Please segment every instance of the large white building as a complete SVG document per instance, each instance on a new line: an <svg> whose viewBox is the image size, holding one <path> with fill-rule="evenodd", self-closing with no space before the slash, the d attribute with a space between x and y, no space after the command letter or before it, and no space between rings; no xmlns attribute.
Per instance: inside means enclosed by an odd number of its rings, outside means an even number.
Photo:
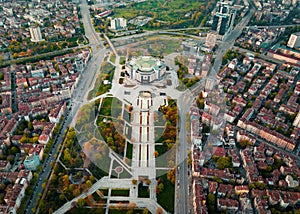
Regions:
<svg viewBox="0 0 300 214"><path fill-rule="evenodd" d="M299 48L300 46L300 32L295 33L291 34L291 35L287 44L288 47L293 48Z"/></svg>
<svg viewBox="0 0 300 214"><path fill-rule="evenodd" d="M124 18L112 18L111 21L111 28L112 30L116 30L125 29L127 26L127 20Z"/></svg>
<svg viewBox="0 0 300 214"><path fill-rule="evenodd" d="M137 58L133 58L128 62L126 64L126 71L128 75L129 75L131 79L134 79L142 83L150 83L154 81L155 80L160 80L165 73L166 71L166 66L159 58L155 58L150 56L141 56Z"/></svg>
<svg viewBox="0 0 300 214"><path fill-rule="evenodd" d="M44 41L44 39L42 37L41 31L39 27L32 27L28 30L30 30L31 40L33 42L37 42Z"/></svg>

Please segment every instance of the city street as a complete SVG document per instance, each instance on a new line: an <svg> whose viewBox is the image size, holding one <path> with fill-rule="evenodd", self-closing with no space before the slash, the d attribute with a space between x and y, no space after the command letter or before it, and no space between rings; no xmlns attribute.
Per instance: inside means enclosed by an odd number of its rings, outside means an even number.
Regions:
<svg viewBox="0 0 300 214"><path fill-rule="evenodd" d="M81 2L82 20L84 25L86 36L88 39L93 51L92 56L86 68L83 72L78 84L73 93L68 107L72 109L67 111L59 133L56 138L53 146L50 151L49 156L45 160L42 166L43 171L39 174L39 178L35 186L34 191L27 204L25 213L33 213L32 208L36 207L38 202L37 199L40 192L41 194L43 190L42 185L49 177L51 170L50 163L55 161L54 154L59 154L58 146L63 142L63 138L64 132L71 123L78 110L85 99L89 91L92 86L91 85L96 76L96 75L100 68L99 65L101 65L101 61L106 53L106 51L103 47L101 40L95 31L92 25L90 18L87 2L83 0ZM102 47L101 49L98 47Z"/></svg>
<svg viewBox="0 0 300 214"><path fill-rule="evenodd" d="M180 121L180 125L181 127L179 135L180 142L178 148L177 162L178 166L178 180L179 188L177 191L177 196L176 207L175 209L177 214L187 213L191 213L190 209L193 207L189 207L189 185L188 168L187 161L182 161L187 159L188 151L191 149L186 141L187 137L186 122L186 113L188 113L192 102L195 97L204 88L205 80L203 80L195 84L192 88L192 94L190 90L188 90L183 94L183 98L178 101ZM232 48L235 40L239 37L243 30L247 25L255 10L253 7L248 13L241 21L232 31L227 34L215 52L217 53L212 69L207 79L215 80L222 63L222 58L228 49Z"/></svg>

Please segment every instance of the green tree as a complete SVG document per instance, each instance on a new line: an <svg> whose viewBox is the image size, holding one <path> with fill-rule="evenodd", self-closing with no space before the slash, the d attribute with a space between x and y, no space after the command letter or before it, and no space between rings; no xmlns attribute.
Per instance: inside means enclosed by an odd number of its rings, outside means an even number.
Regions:
<svg viewBox="0 0 300 214"><path fill-rule="evenodd" d="M12 164L14 160L14 156L13 155L9 155L7 158L8 161Z"/></svg>
<svg viewBox="0 0 300 214"><path fill-rule="evenodd" d="M216 211L215 209L216 199L215 195L211 193L209 193L207 199L207 203L208 213L215 213Z"/></svg>
<svg viewBox="0 0 300 214"><path fill-rule="evenodd" d="M70 184L68 189L70 189L68 190L72 192L73 190L74 192L75 186L74 184Z"/></svg>
<svg viewBox="0 0 300 214"><path fill-rule="evenodd" d="M31 131L35 130L34 129L32 122L30 122L32 121L28 122L28 129Z"/></svg>
<svg viewBox="0 0 300 214"><path fill-rule="evenodd" d="M0 204L3 204L4 202L4 195L2 194L0 194Z"/></svg>
<svg viewBox="0 0 300 214"><path fill-rule="evenodd" d="M164 187L164 184L162 182L158 184L157 187L157 192L158 194L163 191Z"/></svg>
<svg viewBox="0 0 300 214"><path fill-rule="evenodd" d="M222 170L226 168L232 168L232 164L231 157L220 157L217 161L217 165L218 169Z"/></svg>
<svg viewBox="0 0 300 214"><path fill-rule="evenodd" d="M78 199L77 203L79 207L83 207L85 204L85 199L81 198L79 199Z"/></svg>
<svg viewBox="0 0 300 214"><path fill-rule="evenodd" d="M89 180L87 180L86 183L89 188L92 186L92 182Z"/></svg>
<svg viewBox="0 0 300 214"><path fill-rule="evenodd" d="M205 104L204 106L204 100L199 98L197 100L197 104L199 109L204 109Z"/></svg>
<svg viewBox="0 0 300 214"><path fill-rule="evenodd" d="M210 127L208 126L204 123L203 122L203 126L202 133L209 133L210 131Z"/></svg>
<svg viewBox="0 0 300 214"><path fill-rule="evenodd" d="M278 169L282 166L283 162L280 158L274 157L274 164L272 165L273 169Z"/></svg>
<svg viewBox="0 0 300 214"><path fill-rule="evenodd" d="M19 149L17 147L13 146L10 150L9 154L10 153L12 155L17 155L15 154L19 153Z"/></svg>
<svg viewBox="0 0 300 214"><path fill-rule="evenodd" d="M251 146L253 144L249 141L247 140L243 140L237 143L237 147L242 148L240 149L244 149L248 146Z"/></svg>
<svg viewBox="0 0 300 214"><path fill-rule="evenodd" d="M62 194L59 195L59 200L64 201L65 199L64 195Z"/></svg>

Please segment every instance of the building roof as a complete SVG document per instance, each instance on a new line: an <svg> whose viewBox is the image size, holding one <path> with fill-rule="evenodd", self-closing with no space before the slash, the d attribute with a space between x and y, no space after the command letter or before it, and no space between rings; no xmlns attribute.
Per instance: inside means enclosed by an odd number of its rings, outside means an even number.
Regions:
<svg viewBox="0 0 300 214"><path fill-rule="evenodd" d="M151 57L153 56L141 56L137 58L133 58L129 63L129 64L134 70L138 70L142 72L153 72L154 70L158 70L161 66L165 66L164 65L158 58Z"/></svg>

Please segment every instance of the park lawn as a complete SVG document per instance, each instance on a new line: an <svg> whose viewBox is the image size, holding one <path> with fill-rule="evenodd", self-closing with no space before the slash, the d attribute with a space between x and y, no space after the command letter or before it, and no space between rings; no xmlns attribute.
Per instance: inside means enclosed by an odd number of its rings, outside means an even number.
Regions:
<svg viewBox="0 0 300 214"><path fill-rule="evenodd" d="M145 186L141 183L139 183L138 188L138 197L141 198L148 198L150 197L149 188L148 186Z"/></svg>
<svg viewBox="0 0 300 214"><path fill-rule="evenodd" d="M196 1L176 0L170 1L160 0L155 1L147 1L139 3L135 3L131 4L124 8L118 8L114 9L114 17L124 17L128 19L136 18L134 17L141 15L153 17L159 20L166 22L176 22L180 20L186 19L190 19L190 17L184 17L189 12L195 10L195 8L200 8L203 4L203 2Z"/></svg>
<svg viewBox="0 0 300 214"><path fill-rule="evenodd" d="M109 171L111 159L108 155L103 155L101 159L98 159L98 154L100 153L97 153L88 159L92 160L88 168L97 179L101 179L102 177L107 176ZM107 151L108 153L108 148L105 148Z"/></svg>
<svg viewBox="0 0 300 214"><path fill-rule="evenodd" d="M127 147L126 156L128 159L132 159L132 153L133 145L131 143L127 142Z"/></svg>
<svg viewBox="0 0 300 214"><path fill-rule="evenodd" d="M94 87L93 89L89 91L88 98L89 100L95 97L105 93L109 91L111 87L111 84L106 84L108 85L103 84L103 80L107 80L110 82L112 82L113 77L115 68L115 66L110 63L104 61L101 66L101 68L94 85Z"/></svg>
<svg viewBox="0 0 300 214"><path fill-rule="evenodd" d="M165 139L162 138L162 136L164 132L165 128L156 127L154 130L155 134L155 143L162 143Z"/></svg>
<svg viewBox="0 0 300 214"><path fill-rule="evenodd" d="M116 173L114 169L117 167L122 166L116 161L113 162L113 163L111 175L113 178L117 178L118 176L117 171ZM127 170L123 169L123 172L119 174L119 178L131 178L132 176L133 175L129 174Z"/></svg>
<svg viewBox="0 0 300 214"><path fill-rule="evenodd" d="M103 116L111 116L111 107L113 99L112 97L105 97L107 98L103 98L99 114Z"/></svg>
<svg viewBox="0 0 300 214"><path fill-rule="evenodd" d="M183 40L177 37L179 36L173 37L161 35L157 36L158 35L153 35L148 37L146 37L142 39L146 41L142 41L138 44L133 45L132 48L135 48L134 54L130 53L131 55L135 55L137 56L143 54L145 49L150 55L157 57L164 56L176 52L180 52L182 49L181 45L182 41Z"/></svg>
<svg viewBox="0 0 300 214"><path fill-rule="evenodd" d="M120 61L118 62L122 65L125 65L126 57L122 56L120 56Z"/></svg>
<svg viewBox="0 0 300 214"><path fill-rule="evenodd" d="M111 192L111 196L129 196L130 190L128 189L112 189Z"/></svg>
<svg viewBox="0 0 300 214"><path fill-rule="evenodd" d="M123 119L129 123L131 122L131 113L129 112L128 111L126 107L125 108L123 112Z"/></svg>
<svg viewBox="0 0 300 214"><path fill-rule="evenodd" d="M116 59L116 57L114 53L112 53L110 57L110 62L115 63Z"/></svg>
<svg viewBox="0 0 300 214"><path fill-rule="evenodd" d="M92 195L95 202L98 203L107 203L107 199L103 198L96 193L98 192L94 192ZM105 196L102 191L101 191L104 196Z"/></svg>
<svg viewBox="0 0 300 214"><path fill-rule="evenodd" d="M155 145L155 150L158 151L159 155L159 156L167 152L168 150L167 145L163 144L165 145Z"/></svg>
<svg viewBox="0 0 300 214"><path fill-rule="evenodd" d="M155 111L154 114L154 125L157 126L165 126L166 120L162 112L159 111Z"/></svg>
<svg viewBox="0 0 300 214"><path fill-rule="evenodd" d="M150 55L155 56L165 56L172 53L177 52L180 48L181 50L181 44L182 40L176 39L174 37L174 39L158 37L151 37L147 40L147 44L146 44L139 46L139 47L147 50Z"/></svg>
<svg viewBox="0 0 300 214"><path fill-rule="evenodd" d="M175 185L173 184L167 179L167 175L165 174L159 177L160 178L161 178L163 182L164 186L164 190L157 195L157 200L158 202L167 212L174 213L174 205L175 189Z"/></svg>
<svg viewBox="0 0 300 214"><path fill-rule="evenodd" d="M123 105L122 101L121 101L117 98L114 97L112 100L111 105L111 116L115 118L115 119L120 118L122 118L122 111Z"/></svg>
<svg viewBox="0 0 300 214"><path fill-rule="evenodd" d="M168 149L166 144L162 145L155 145L155 149L158 153L158 155L155 159L156 163L156 167L168 167L168 161L169 163L168 156L169 158L169 153L167 153Z"/></svg>

